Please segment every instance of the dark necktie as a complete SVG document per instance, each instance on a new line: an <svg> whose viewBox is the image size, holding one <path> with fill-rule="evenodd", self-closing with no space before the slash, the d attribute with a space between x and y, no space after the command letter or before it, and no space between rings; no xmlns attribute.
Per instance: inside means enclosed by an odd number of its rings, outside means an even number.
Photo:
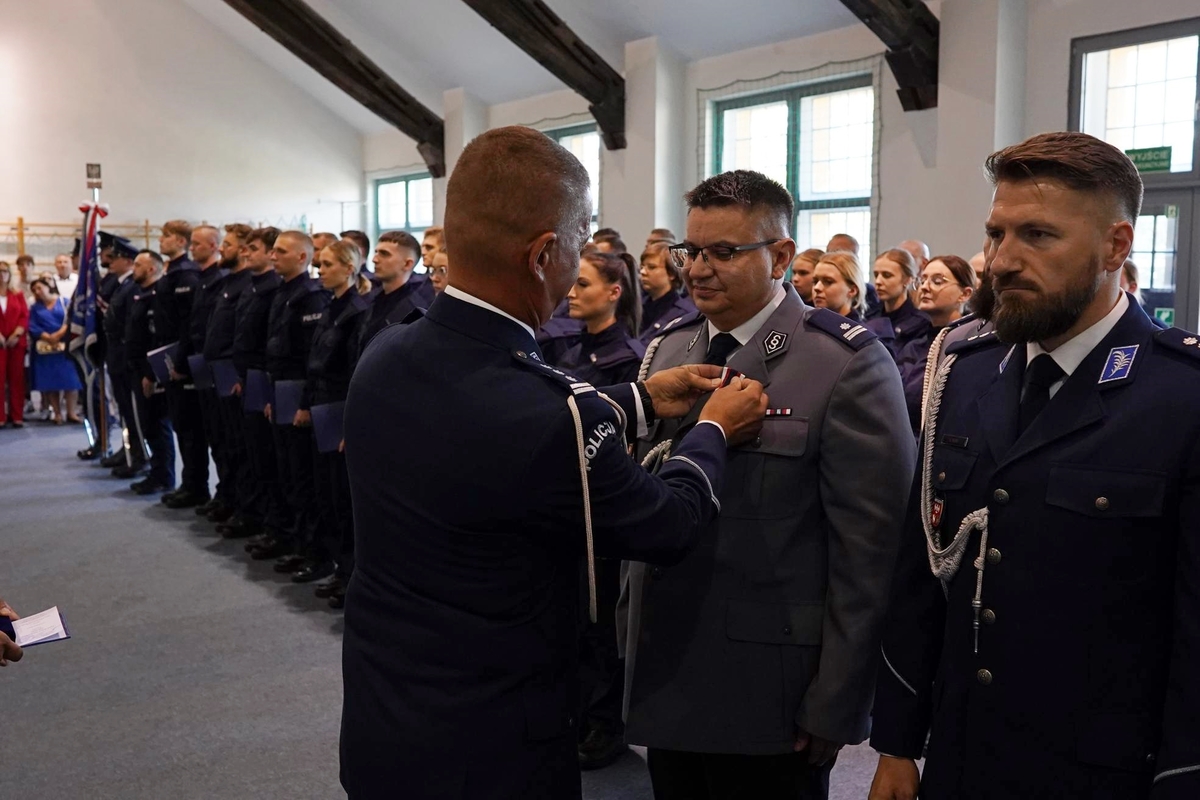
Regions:
<svg viewBox="0 0 1200 800"><path fill-rule="evenodd" d="M725 366L728 356L741 345L731 333L718 333L710 342L706 357L703 363L718 366Z"/></svg>
<svg viewBox="0 0 1200 800"><path fill-rule="evenodd" d="M1024 433L1032 422L1042 411L1050 400L1050 387L1065 376L1065 372L1049 354L1044 353L1037 356L1026 368L1024 379L1024 393L1020 404L1019 415L1020 432Z"/></svg>

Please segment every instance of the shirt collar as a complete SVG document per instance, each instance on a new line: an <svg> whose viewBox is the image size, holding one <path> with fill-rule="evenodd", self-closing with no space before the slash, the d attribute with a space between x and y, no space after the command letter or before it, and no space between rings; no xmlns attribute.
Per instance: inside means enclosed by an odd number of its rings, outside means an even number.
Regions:
<svg viewBox="0 0 1200 800"><path fill-rule="evenodd" d="M132 278L133 271L134 270L130 269L118 277L119 285L123 284L128 280Z"/></svg>
<svg viewBox="0 0 1200 800"><path fill-rule="evenodd" d="M775 293L770 302L752 318L728 332L735 337L741 347L747 344L764 324L767 320L782 303L786 293L782 283L777 283ZM712 322L708 321L709 342L713 340L717 334L722 333Z"/></svg>
<svg viewBox="0 0 1200 800"><path fill-rule="evenodd" d="M1102 319L1055 349L1050 355L1069 378L1089 354L1112 330L1128 308L1128 297L1122 291L1114 308ZM1031 363L1037 356L1048 352L1038 342L1029 342L1027 346L1027 364Z"/></svg>
<svg viewBox="0 0 1200 800"><path fill-rule="evenodd" d="M491 304L472 295L465 291L448 284L444 291L449 296L492 312L513 321L528 333L531 339L536 339L535 333L529 325Z"/></svg>

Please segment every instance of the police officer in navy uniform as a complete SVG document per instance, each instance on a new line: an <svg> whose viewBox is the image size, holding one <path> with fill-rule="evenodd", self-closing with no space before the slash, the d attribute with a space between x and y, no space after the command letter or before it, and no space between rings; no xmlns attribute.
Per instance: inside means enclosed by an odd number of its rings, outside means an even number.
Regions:
<svg viewBox="0 0 1200 800"><path fill-rule="evenodd" d="M547 363L558 363L567 352L579 342L583 328L580 322L570 317L568 301L564 298L554 311L551 317L537 330L536 341L542 354Z"/></svg>
<svg viewBox="0 0 1200 800"><path fill-rule="evenodd" d="M640 281L644 296L639 337L642 343L646 344L662 333L665 326L682 317L696 312L695 304L683 294L684 283L682 273L669 251L670 242L658 241L649 244L643 253L640 262Z"/></svg>
<svg viewBox="0 0 1200 800"><path fill-rule="evenodd" d="M207 502L210 496L208 484L208 468L209 456L199 396L189 374L185 355L191 352L191 311L198 290L202 282L199 266L187 257L192 231L187 221L175 220L164 224L160 241L160 251L169 260L156 296L157 309L156 321L163 344L178 343L180 355L174 364L174 375L166 388L168 404L183 466L179 490L164 495L162 501L175 507L190 507Z"/></svg>
<svg viewBox="0 0 1200 800"><path fill-rule="evenodd" d="M986 161L995 192L986 228L986 255L996 295L995 331L951 345L931 390L922 438L923 461L909 507L878 679L871 744L881 754L870 798L892 800L919 795L930 800L987 798L1169 800L1200 797L1200 685L1196 680L1200 648L1200 444L1200 336L1176 329L1160 331L1119 287L1119 273L1132 245L1143 191L1137 169L1120 150L1083 133L1047 133L1000 151ZM929 736L923 777L916 769Z"/></svg>
<svg viewBox="0 0 1200 800"><path fill-rule="evenodd" d="M140 427L135 417L135 404L128 366L128 350L126 340L126 326L134 295L139 287L133 275L133 261L138 251L129 241L120 237L113 237L109 274L117 281L117 286L107 303L102 323L105 334L105 363L112 394L118 407L122 423L128 437L129 449L116 452L112 460L101 462L112 469L114 476L127 479L137 474L145 461L145 451L139 432Z"/></svg>
<svg viewBox="0 0 1200 800"><path fill-rule="evenodd" d="M275 397L278 401L280 381L304 381L314 334L329 303L329 293L308 274L307 268L313 257L313 243L308 235L300 231L285 231L277 237L271 252L271 260L283 281L274 294L268 320L266 348L266 368L276 388ZM319 514L315 497L311 419L307 410L297 410L292 419L276 418L273 406L269 406L268 416L276 427L276 460L294 524L289 530L294 533L291 541L280 540L285 531L272 531L251 550L251 556L263 559L283 557L287 548L304 559L299 567L288 565L294 582L306 582L326 577L333 572L333 564L321 557ZM232 535L259 533L255 525L244 525Z"/></svg>
<svg viewBox="0 0 1200 800"><path fill-rule="evenodd" d="M236 250L230 255L226 249L220 231L212 225L196 226L191 235L191 253L200 271L190 313L187 334L182 341L179 360L186 367L188 375L194 384L189 358L198 355L205 357L204 369L210 373L216 350L227 352L229 342L224 328L217 327L216 333L220 340L215 348L209 348L207 341L217 306L225 292L225 285L232 270L237 264ZM207 388L195 387L206 446L211 450L218 481L212 498L199 502L200 498L181 493L164 501L169 508L194 508L199 515L204 515L216 508L232 507L235 503L235 480L237 440L229 441L222 420L221 399L215 382L209 381Z"/></svg>
<svg viewBox="0 0 1200 800"><path fill-rule="evenodd" d="M314 408L344 402L359 354L361 331L373 303L361 290L371 291L358 269L361 257L357 248L345 238L324 248L318 255L321 286L333 296L314 332L307 363L307 378L301 408L314 415ZM314 434L313 468L317 505L320 516L320 533L307 557L317 564L335 563L335 570L331 580L319 586L321 596L327 597L331 608L341 608L344 603L344 590L350 579L354 563L352 507L344 454L340 446L323 451ZM312 569L304 557L280 552L279 568Z"/></svg>
<svg viewBox="0 0 1200 800"><path fill-rule="evenodd" d="M638 330L640 313L635 260L627 253L604 252L588 247L582 256L579 275L567 296L570 316L584 324L581 340L562 357L558 366L594 386L606 386L635 382L646 347L629 332ZM624 682L624 665L617 651L616 608L620 592L620 560L603 558L596 560L598 620L594 625L585 621L580 644L581 707L579 712L580 766L584 769L596 769L612 764L625 750L621 712Z"/></svg>
<svg viewBox="0 0 1200 800"><path fill-rule="evenodd" d="M698 529L715 515L726 447L754 436L767 401L759 384L739 379L713 393L698 424L656 478L639 469L626 454L626 440L658 415L680 415L715 384L716 368L670 371L641 384L598 389L543 361L533 335L574 283L591 216L588 173L566 149L530 128L512 127L488 131L463 149L447 188L446 237L455 266L450 285L420 321L387 327L367 346L352 380L346 407L345 445L354 503L357 565L346 595L341 781L352 800L403 796L408 800L454 797L559 800L581 797L575 724L579 565L590 554L671 562L694 544Z"/></svg>
<svg viewBox="0 0 1200 800"><path fill-rule="evenodd" d="M404 231L387 231L380 236L373 259L375 274L380 281L380 291L374 295L368 316L361 328L359 350L365 347L369 340L390 324L402 322L416 309L427 310L435 295L427 276L412 273L421 252L421 246L412 235Z"/></svg>
<svg viewBox="0 0 1200 800"><path fill-rule="evenodd" d="M129 378L135 403L134 421L149 450L149 475L130 486L134 492L144 495L173 490L175 479L175 451L171 421L164 387L159 385L147 357L148 352L173 340L161 330L158 293L162 290L163 260L159 254L148 249L138 253L134 261L133 278L138 287L131 296L131 304L127 317L125 337Z"/></svg>

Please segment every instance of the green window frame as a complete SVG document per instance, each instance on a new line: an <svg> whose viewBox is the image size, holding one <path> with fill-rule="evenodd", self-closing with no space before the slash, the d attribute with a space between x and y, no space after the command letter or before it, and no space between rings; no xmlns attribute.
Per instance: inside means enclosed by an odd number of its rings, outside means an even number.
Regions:
<svg viewBox="0 0 1200 800"><path fill-rule="evenodd" d="M584 123L542 131L545 135L570 149L573 138L594 133L596 140L596 154L594 164L597 174L592 175L588 160L580 159L589 170L592 187L593 208L591 230L595 231L599 225L599 216L601 183L600 179L602 142L598 127L595 123ZM576 152L577 156L583 155Z"/></svg>
<svg viewBox="0 0 1200 800"><path fill-rule="evenodd" d="M421 218L414 218L413 207L417 194L427 188L421 181L428 181L428 190L432 199L432 176L427 172L375 179L372 194L374 229L374 239L378 239L379 235L385 230L405 230L419 239L424 230L433 225L432 206L427 221ZM383 225L381 211L381 193L399 184L403 184L404 208L402 219L403 224L395 224Z"/></svg>
<svg viewBox="0 0 1200 800"><path fill-rule="evenodd" d="M879 92L872 75L865 73L716 101L712 105L712 161L709 174L717 174L723 170L725 142L725 116L728 111L783 102L787 104L788 113L786 137L786 179L783 183L794 199L796 213L792 220L792 234L796 234L800 217L804 212L843 209L864 210L870 215L878 190L877 170L879 141L874 129L871 135L870 160L867 166L871 186L870 193L859 196L806 200L801 184L802 178L801 149L804 124L802 109L806 98L869 87L873 89L872 106L872 128L877 128L875 93ZM869 250L870 242L863 242L864 247ZM824 246L821 241L814 246Z"/></svg>

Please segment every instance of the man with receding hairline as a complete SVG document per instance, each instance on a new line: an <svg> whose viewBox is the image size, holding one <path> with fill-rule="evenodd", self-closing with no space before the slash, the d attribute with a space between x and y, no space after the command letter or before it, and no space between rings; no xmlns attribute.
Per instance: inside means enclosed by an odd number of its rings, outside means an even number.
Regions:
<svg viewBox="0 0 1200 800"><path fill-rule="evenodd" d="M1133 244L1143 190L1138 170L1122 151L1085 133L1044 133L990 155L985 168L995 190L986 226L986 273L996 293L990 316L995 330L951 344L928 393L922 438L923 468L914 482L895 576L876 694L871 745L881 754L869 800L938 800L1105 798L1124 800L1195 800L1200 794L1200 487L1200 335L1177 329L1159 330L1120 285L1120 272ZM925 754L924 775L915 762Z"/></svg>
<svg viewBox="0 0 1200 800"><path fill-rule="evenodd" d="M524 800L569 800L581 796L577 749L577 632L582 619L580 571L594 556L631 557L663 564L680 558L715 512L726 448L754 435L767 401L759 383L738 379L711 394L696 428L681 440L656 477L648 474L627 457L627 438L660 415L679 416L718 381L715 367L669 370L644 383L598 389L542 362L534 335L575 281L592 214L588 174L574 156L547 137L526 127L487 131L464 149L447 186L446 240L454 270L424 319L383 329L365 351L353 377L345 411L345 448L354 502L357 566L347 591L343 661L344 701L341 744L341 780L350 798L520 798Z"/></svg>

